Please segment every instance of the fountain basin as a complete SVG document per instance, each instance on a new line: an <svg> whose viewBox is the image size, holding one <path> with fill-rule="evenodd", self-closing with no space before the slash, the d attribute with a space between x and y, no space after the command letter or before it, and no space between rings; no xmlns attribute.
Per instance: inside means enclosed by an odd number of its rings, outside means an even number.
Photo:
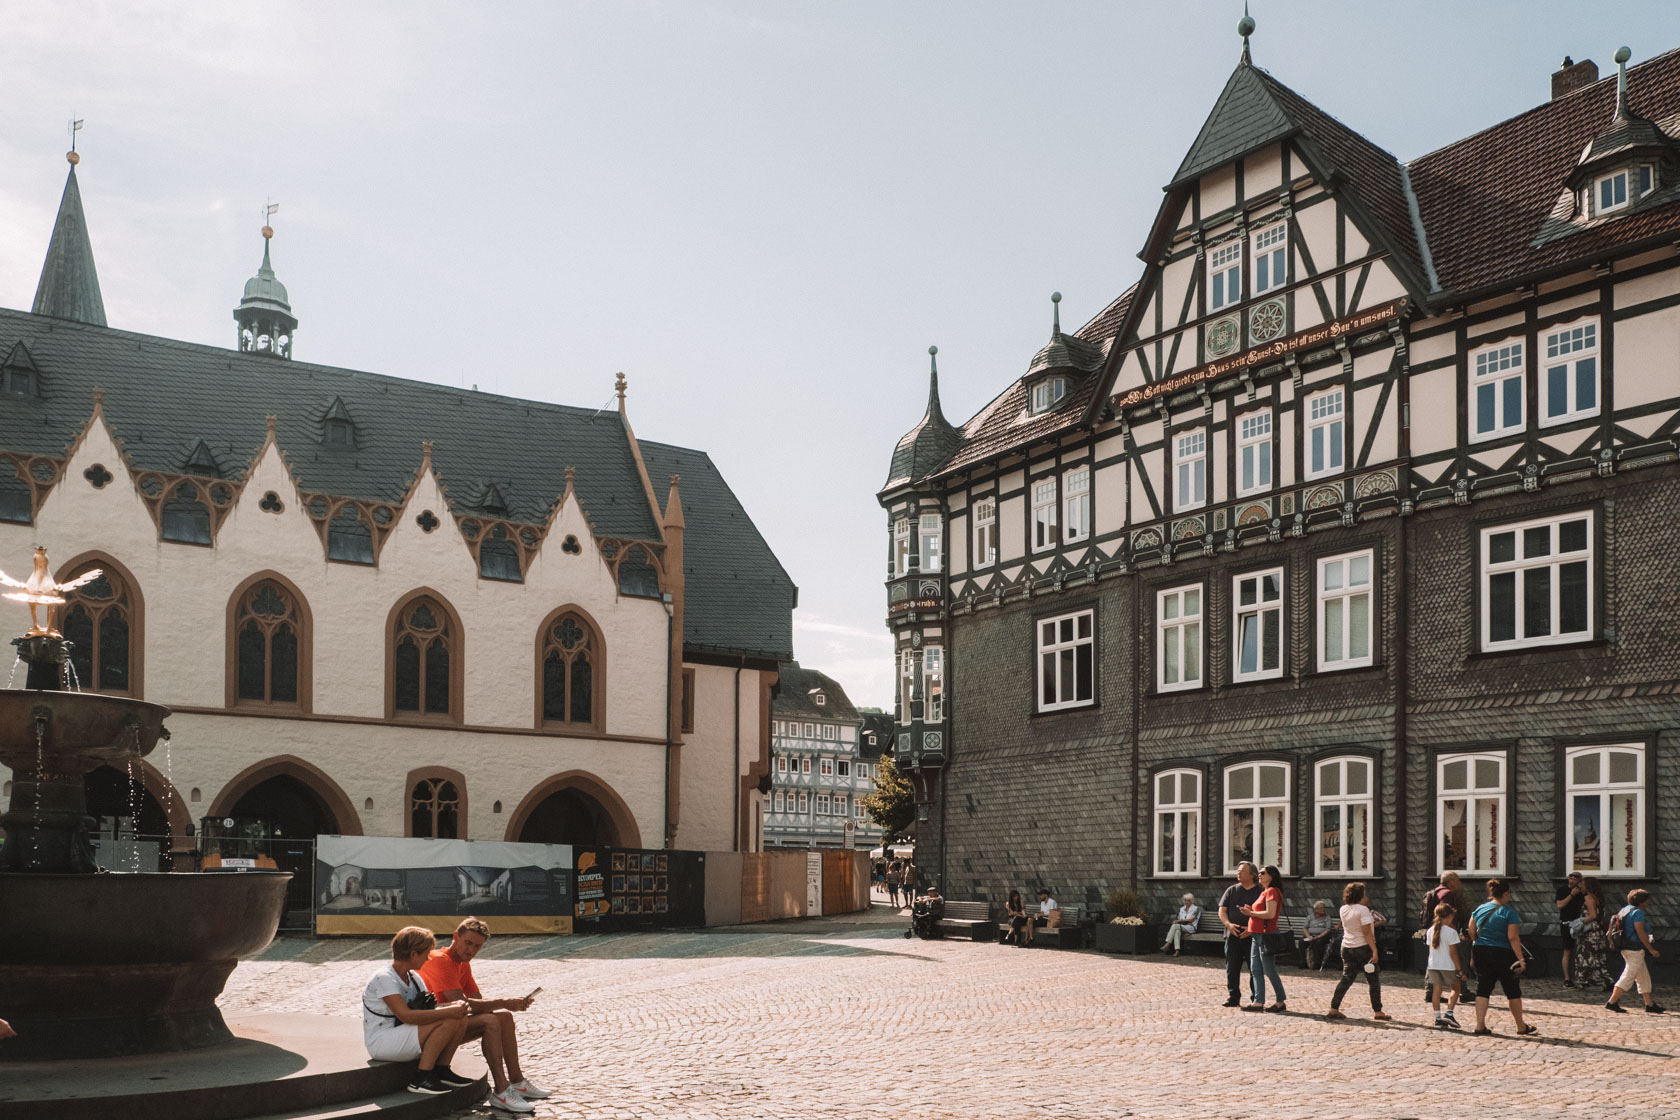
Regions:
<svg viewBox="0 0 1680 1120"><path fill-rule="evenodd" d="M0 1013L20 1034L0 1048L0 1061L112 1056L210 1046L232 1038L215 1003L239 958L259 952L271 942L284 908L290 872L246 871L181 874L0 874Z"/></svg>

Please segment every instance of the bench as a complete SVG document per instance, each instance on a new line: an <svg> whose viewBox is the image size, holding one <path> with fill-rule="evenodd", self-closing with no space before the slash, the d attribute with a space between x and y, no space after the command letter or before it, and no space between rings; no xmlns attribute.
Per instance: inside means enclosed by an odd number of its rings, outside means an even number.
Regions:
<svg viewBox="0 0 1680 1120"><path fill-rule="evenodd" d="M990 918L990 904L983 901L963 901L947 900L944 906L944 915L937 924L938 931L944 935L966 938L975 941L989 941L997 936L998 924Z"/></svg>
<svg viewBox="0 0 1680 1120"><path fill-rule="evenodd" d="M1032 944L1042 947L1065 949L1082 949L1086 947L1089 924L1086 920L1086 908L1084 903L1063 904L1060 909L1061 925L1054 928L1035 925ZM1030 909L1028 913L1034 915L1036 920L1036 912Z"/></svg>
<svg viewBox="0 0 1680 1120"><path fill-rule="evenodd" d="M1226 930L1215 911L1203 911L1195 932L1184 936L1183 940L1186 944L1194 942L1215 945L1222 954ZM1300 950L1307 920L1306 916L1294 916L1285 914L1278 917L1278 931L1290 933L1292 937L1291 955ZM1333 924L1333 932L1340 932L1340 922L1336 920Z"/></svg>

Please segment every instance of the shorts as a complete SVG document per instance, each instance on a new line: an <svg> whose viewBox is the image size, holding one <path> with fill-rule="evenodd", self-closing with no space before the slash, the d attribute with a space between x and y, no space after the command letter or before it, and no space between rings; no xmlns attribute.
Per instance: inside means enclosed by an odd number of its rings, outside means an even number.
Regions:
<svg viewBox="0 0 1680 1120"><path fill-rule="evenodd" d="M1440 987L1443 992L1450 992L1458 981L1456 973L1438 969L1428 969L1425 974L1426 984Z"/></svg>
<svg viewBox="0 0 1680 1120"><path fill-rule="evenodd" d="M388 1027L381 1027L372 1034L365 1037L366 1048L371 1059L379 1061L404 1062L416 1060L421 1054L418 1025L397 1023Z"/></svg>
<svg viewBox="0 0 1680 1120"><path fill-rule="evenodd" d="M1508 1000L1522 998L1519 975L1511 970L1516 960L1516 954L1509 948L1477 945L1472 948L1477 981L1476 999L1490 998L1495 987L1500 987Z"/></svg>

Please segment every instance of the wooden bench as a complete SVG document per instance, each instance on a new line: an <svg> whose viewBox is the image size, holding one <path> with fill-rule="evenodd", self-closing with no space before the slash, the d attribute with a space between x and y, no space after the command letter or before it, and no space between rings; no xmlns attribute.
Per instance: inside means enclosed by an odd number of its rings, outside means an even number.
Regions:
<svg viewBox="0 0 1680 1120"><path fill-rule="evenodd" d="M1214 909L1204 910L1198 922L1195 932L1184 935L1182 941L1186 944L1194 943L1211 944L1217 947L1217 951L1222 953L1225 929Z"/></svg>
<svg viewBox="0 0 1680 1120"><path fill-rule="evenodd" d="M964 901L946 900L944 907L944 915L937 924L938 931L943 935L965 938L975 941L989 941L997 936L998 924L990 918L990 904L983 901Z"/></svg>
<svg viewBox="0 0 1680 1120"><path fill-rule="evenodd" d="M1060 910L1061 923L1058 927L1034 926L1033 945L1061 949L1082 949L1086 946L1087 932L1085 917L1085 905L1081 903L1063 904ZM1036 911L1029 909L1029 914L1036 916Z"/></svg>

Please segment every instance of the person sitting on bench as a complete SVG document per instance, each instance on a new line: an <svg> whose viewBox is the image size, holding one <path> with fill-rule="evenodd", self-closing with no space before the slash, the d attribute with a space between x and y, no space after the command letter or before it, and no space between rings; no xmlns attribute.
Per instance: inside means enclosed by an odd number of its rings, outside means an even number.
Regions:
<svg viewBox="0 0 1680 1120"><path fill-rule="evenodd" d="M1185 893L1181 899L1181 906L1173 923L1169 926L1162 947L1163 952L1170 952L1175 956L1180 956L1183 936L1195 933L1202 912L1193 894Z"/></svg>
<svg viewBox="0 0 1680 1120"><path fill-rule="evenodd" d="M937 887L930 884L925 895L915 898L912 907L912 930L919 938L930 939L938 936L938 922L944 917L944 901Z"/></svg>

